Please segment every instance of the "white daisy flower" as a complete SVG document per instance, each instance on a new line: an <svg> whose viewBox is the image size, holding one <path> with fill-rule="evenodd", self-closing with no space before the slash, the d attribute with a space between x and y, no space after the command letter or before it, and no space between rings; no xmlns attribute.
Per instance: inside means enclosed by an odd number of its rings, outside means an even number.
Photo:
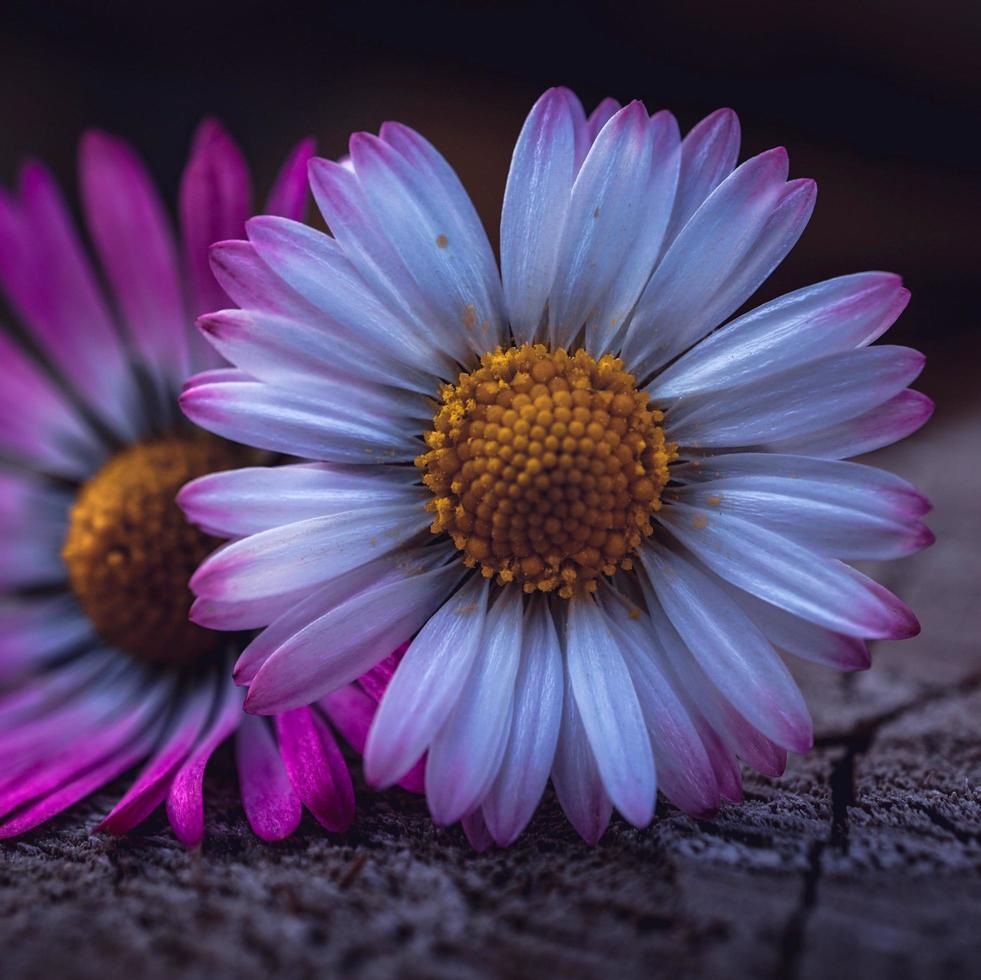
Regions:
<svg viewBox="0 0 981 980"><path fill-rule="evenodd" d="M741 795L739 759L770 775L813 742L807 707L781 655L789 654L848 671L869 666L866 639L911 637L919 626L906 605L843 560L899 557L929 544L925 497L896 476L843 460L903 438L928 419L931 402L908 388L924 362L915 350L870 344L894 322L909 298L897 276L873 271L812 285L731 319L794 245L814 208L815 183L788 179L787 154L776 148L736 166L740 128L731 110L716 111L682 139L673 115L606 100L587 118L574 94L553 88L536 103L517 141L503 204L500 271L472 204L448 163L417 133L397 123L351 137L349 165L312 160L309 180L330 235L284 218L260 216L247 224L248 239L215 246L213 268L238 309L203 317L203 332L236 369L205 373L189 383L181 402L192 421L226 438L316 462L214 474L185 487L180 501L192 522L235 541L204 562L192 581L195 621L220 628L244 609L266 625L235 668L251 712L267 714L314 702L363 674L403 641L410 641L371 726L364 759L370 783L390 787L423 758L430 811L441 825L462 820L474 844L513 842L532 815L549 778L572 824L590 842L599 839L614 807L637 827L652 820L657 788L688 813L707 813Z"/></svg>

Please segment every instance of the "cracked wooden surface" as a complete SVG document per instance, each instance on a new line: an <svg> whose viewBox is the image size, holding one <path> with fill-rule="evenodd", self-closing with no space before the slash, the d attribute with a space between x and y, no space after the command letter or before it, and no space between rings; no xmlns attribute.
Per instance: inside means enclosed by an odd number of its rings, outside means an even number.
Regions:
<svg viewBox="0 0 981 980"><path fill-rule="evenodd" d="M0 850L0 960L4 977L174 977L331 976L381 978L737 976L785 978L977 976L981 962L981 739L981 517L977 455L981 411L961 407L906 446L880 453L877 462L917 482L935 500L936 547L912 559L871 570L919 611L924 627L921 637L903 644L879 644L871 672L838 677L806 664L796 668L814 715L818 743L810 757L794 759L780 780L748 776L746 800L708 820L693 821L662 802L654 826L639 832L616 820L597 849L579 842L550 798L514 848L474 856L459 831L433 829L420 801L396 790L380 797L360 792L357 825L344 837L330 839L307 821L293 839L279 846L262 846L247 833L228 774L210 773L208 840L197 854L181 850L159 815L140 834L119 840L89 836L87 830L108 807L109 796L91 800L51 826Z"/></svg>

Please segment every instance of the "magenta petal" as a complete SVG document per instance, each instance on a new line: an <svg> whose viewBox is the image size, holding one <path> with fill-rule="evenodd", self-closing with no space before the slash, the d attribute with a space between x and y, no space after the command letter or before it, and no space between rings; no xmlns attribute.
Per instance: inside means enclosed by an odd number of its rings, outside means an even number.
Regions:
<svg viewBox="0 0 981 980"><path fill-rule="evenodd" d="M72 777L53 791L35 800L11 817L0 823L0 839L11 838L27 832L48 820L123 773L149 750L158 736L160 724L151 724L146 730L124 743L122 748L109 754L84 771L73 773Z"/></svg>
<svg viewBox="0 0 981 980"><path fill-rule="evenodd" d="M125 353L65 202L52 176L41 164L31 161L22 168L19 201L0 195L0 281L12 303L58 368L92 407L124 438L136 436L134 405L137 394Z"/></svg>
<svg viewBox="0 0 981 980"><path fill-rule="evenodd" d="M197 690L188 694L163 741L132 786L95 830L118 834L125 833L137 826L164 801L170 789L175 770L184 761L205 725L214 697L213 684L201 684Z"/></svg>
<svg viewBox="0 0 981 980"><path fill-rule="evenodd" d="M319 703L336 729L357 752L363 755L368 731L377 709L377 701L354 684L349 684L325 696ZM424 756L396 784L410 792L421 794L425 791L425 756ZM362 676L360 683L365 682Z"/></svg>
<svg viewBox="0 0 981 980"><path fill-rule="evenodd" d="M302 221L306 211L308 200L308 187L307 172L308 164L315 151L315 142L312 137L301 141L295 148L282 166L266 202L265 213Z"/></svg>
<svg viewBox="0 0 981 980"><path fill-rule="evenodd" d="M185 261L190 288L192 313L196 315L227 306L229 301L212 274L209 263L209 248L213 242L244 236L244 223L252 212L252 197L250 176L246 162L237 145L217 121L207 118L197 129L190 158L182 177L180 189L179 210Z"/></svg>
<svg viewBox="0 0 981 980"><path fill-rule="evenodd" d="M377 703L354 684L348 684L326 695L320 702L321 707L327 715L334 727L358 754L363 754L368 731L377 708Z"/></svg>
<svg viewBox="0 0 981 980"><path fill-rule="evenodd" d="M156 369L167 379L178 383L187 373L187 339L190 327L184 305L175 246L165 211L150 177L141 161L126 143L101 132L89 131L83 137L80 149L81 195L91 234L126 323L148 366Z"/></svg>
<svg viewBox="0 0 981 980"><path fill-rule="evenodd" d="M236 737L236 761L243 805L251 827L258 836L267 841L283 840L295 831L302 817L302 805L292 786L269 723L265 719L244 715Z"/></svg>
<svg viewBox="0 0 981 980"><path fill-rule="evenodd" d="M243 716L242 708L243 692L229 680L220 682L220 700L215 717L187 759L176 774L167 799L167 813L172 827L179 840L188 847L196 846L202 840L204 832L203 775L207 764L216 748L236 730Z"/></svg>
<svg viewBox="0 0 981 980"><path fill-rule="evenodd" d="M275 720L283 761L293 787L304 804L323 827L332 832L344 832L353 822L355 805L353 788L347 765L328 726L309 708L298 708L277 716Z"/></svg>
<svg viewBox="0 0 981 980"><path fill-rule="evenodd" d="M380 701L397 667L409 646L407 642L399 646L395 651L358 679L358 683L376 703Z"/></svg>

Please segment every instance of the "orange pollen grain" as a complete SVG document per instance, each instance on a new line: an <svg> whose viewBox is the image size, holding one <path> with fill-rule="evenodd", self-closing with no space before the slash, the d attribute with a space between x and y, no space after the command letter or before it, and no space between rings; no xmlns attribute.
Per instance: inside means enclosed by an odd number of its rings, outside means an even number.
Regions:
<svg viewBox="0 0 981 980"><path fill-rule="evenodd" d="M428 506L435 516L431 531L450 534L465 563L502 584L520 582L525 592L556 592L564 598L596 589L598 577L631 566L631 557L644 538L650 535L676 447L665 442L662 413L653 407L620 360L607 354L597 360L582 349L573 353L527 344L483 355L479 368L460 375L458 385L445 385L432 428L424 437L428 450L415 461L434 497Z"/></svg>
<svg viewBox="0 0 981 980"><path fill-rule="evenodd" d="M70 510L68 529L62 551L72 589L96 631L108 642L139 660L152 663L188 664L213 651L222 637L187 621L191 598L186 584L199 563L220 543L187 523L175 500L178 490L191 479L242 464L243 451L221 440L200 433L168 436L130 446L110 459L99 472L81 487Z"/></svg>

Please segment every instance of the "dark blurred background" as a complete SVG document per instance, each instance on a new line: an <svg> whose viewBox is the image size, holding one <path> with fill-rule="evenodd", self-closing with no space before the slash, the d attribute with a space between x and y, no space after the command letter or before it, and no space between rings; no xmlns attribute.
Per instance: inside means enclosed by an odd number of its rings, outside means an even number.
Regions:
<svg viewBox="0 0 981 980"><path fill-rule="evenodd" d="M420 128L443 151L468 186L494 240L510 151L527 109L545 86L561 83L574 87L589 108L606 94L673 109L684 130L721 104L736 108L744 126L744 157L781 142L790 149L792 175L816 177L820 190L816 213L799 246L763 291L768 296L821 278L874 267L898 271L914 292L912 305L891 337L923 347L939 363L961 361L963 349L975 350L981 181L976 145L981 115L981 5L974 0L797 3L648 3L639 8L595 2L582 12L570 6L505 3L297 3L76 0L57 2L5 2L0 17L0 180L9 185L25 155L44 157L74 194L75 145L83 128L96 124L134 141L172 202L193 128L204 113L225 120L254 164L260 188L267 187L287 147L307 133L316 135L321 155L342 155L351 130L375 128L390 117ZM935 375L928 372L921 387L943 400Z"/></svg>

